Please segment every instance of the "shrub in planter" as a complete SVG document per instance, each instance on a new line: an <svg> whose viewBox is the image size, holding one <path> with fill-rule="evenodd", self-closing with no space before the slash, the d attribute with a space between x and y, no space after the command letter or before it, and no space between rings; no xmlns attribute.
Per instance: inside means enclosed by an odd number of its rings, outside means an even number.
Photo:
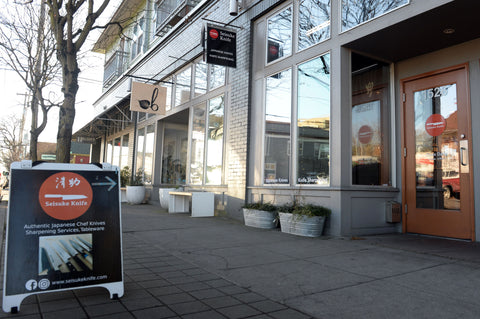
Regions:
<svg viewBox="0 0 480 319"><path fill-rule="evenodd" d="M331 210L325 207L311 204L302 205L294 203L293 205L288 205L284 206L279 209L279 214L281 229L282 232L303 236L312 237L317 237L322 235L326 218L331 214Z"/></svg>
<svg viewBox="0 0 480 319"><path fill-rule="evenodd" d="M268 203L251 203L244 206L243 207L244 224L247 226L266 229L270 229L278 227L278 216L277 207L272 204Z"/></svg>

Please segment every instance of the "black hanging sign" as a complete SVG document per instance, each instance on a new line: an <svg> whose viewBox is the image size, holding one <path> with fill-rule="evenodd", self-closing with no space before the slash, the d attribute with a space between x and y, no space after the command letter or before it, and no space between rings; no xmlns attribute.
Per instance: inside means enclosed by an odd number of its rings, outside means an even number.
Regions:
<svg viewBox="0 0 480 319"><path fill-rule="evenodd" d="M229 67L236 68L236 32L229 29L219 27L207 24L206 33L206 50L205 48L206 61L207 63Z"/></svg>
<svg viewBox="0 0 480 319"><path fill-rule="evenodd" d="M23 299L32 294L95 286L103 287L109 290L111 298L122 297L124 290L123 281L119 181L119 168L110 165L45 163L34 166L30 160L11 164L9 203L8 205L4 284L3 295L3 311L8 312L17 312Z"/></svg>

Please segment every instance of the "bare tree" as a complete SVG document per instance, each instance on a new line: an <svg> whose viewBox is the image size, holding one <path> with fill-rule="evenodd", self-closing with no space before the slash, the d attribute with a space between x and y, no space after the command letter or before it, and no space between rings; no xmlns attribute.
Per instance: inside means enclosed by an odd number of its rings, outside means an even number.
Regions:
<svg viewBox="0 0 480 319"><path fill-rule="evenodd" d="M57 144L56 161L61 162L68 163L70 159L70 152L72 131L75 115L75 106L76 96L79 88L78 81L80 70L78 62L78 55L90 32L94 29L100 27L95 25L97 19L103 12L109 3L109 0L103 0L95 12L94 0L46 0L49 9L50 27L54 34L56 42L56 54L62 69L62 84L63 102L60 107L59 118L59 123L57 137Z"/></svg>
<svg viewBox="0 0 480 319"><path fill-rule="evenodd" d="M37 146L38 138L47 125L48 111L57 104L44 97L44 92L49 86L53 86L60 69L55 58L55 42L52 32L44 27L45 13L45 8L43 4L35 4L31 1L24 3L15 3L3 7L0 16L0 63L15 71L25 84L31 95L30 106L32 117L30 133L30 157L33 161L37 160ZM42 113L42 120L40 124L38 119L39 109Z"/></svg>
<svg viewBox="0 0 480 319"><path fill-rule="evenodd" d="M22 133L20 129L22 120L14 115L9 116L4 118L0 121L0 161L8 170L12 162L19 161L24 159L24 152L25 148L21 141L21 135Z"/></svg>

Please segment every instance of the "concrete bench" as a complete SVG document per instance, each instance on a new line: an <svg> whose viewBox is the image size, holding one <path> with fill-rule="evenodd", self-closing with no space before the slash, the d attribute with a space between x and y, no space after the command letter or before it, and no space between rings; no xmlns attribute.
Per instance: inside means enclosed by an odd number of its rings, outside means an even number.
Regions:
<svg viewBox="0 0 480 319"><path fill-rule="evenodd" d="M168 213L185 213L189 212L189 202L191 197L192 203L192 208L191 217L210 217L214 216L214 193L209 192L191 191L193 192L173 191L169 193L169 200Z"/></svg>

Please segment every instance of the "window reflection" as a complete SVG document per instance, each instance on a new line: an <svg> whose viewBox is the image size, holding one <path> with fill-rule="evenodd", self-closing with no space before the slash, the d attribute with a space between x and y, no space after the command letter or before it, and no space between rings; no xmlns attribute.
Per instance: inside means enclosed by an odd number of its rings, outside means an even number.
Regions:
<svg viewBox="0 0 480 319"><path fill-rule="evenodd" d="M456 84L452 84L420 91L414 92L415 120L415 130L416 192L416 207L421 208L446 209L459 209L459 201L454 200L460 198L459 159L459 144L457 136L458 131L457 118Z"/></svg>
<svg viewBox="0 0 480 319"><path fill-rule="evenodd" d="M267 63L271 62L283 57L291 54L292 48L291 42L292 32L292 8L288 7L279 13L275 15L268 20L268 31L267 36L268 40L267 47Z"/></svg>
<svg viewBox="0 0 480 319"><path fill-rule="evenodd" d="M330 73L329 68L330 56L328 54L302 64L298 68L298 118L297 122L298 132L298 165L297 180L298 184L310 184L329 185L329 141L330 119Z"/></svg>
<svg viewBox="0 0 480 319"><path fill-rule="evenodd" d="M364 0L363 1L353 0L342 0L342 31L347 30L360 24L397 8L410 2L409 0L372 0L368 1Z"/></svg>
<svg viewBox="0 0 480 319"><path fill-rule="evenodd" d="M298 50L302 50L327 39L330 37L330 0L302 0L299 5L298 40Z"/></svg>
<svg viewBox="0 0 480 319"><path fill-rule="evenodd" d="M265 124L264 169L264 182L267 184L289 184L290 158L290 134L291 112L291 70L289 69L271 76L266 79Z"/></svg>

